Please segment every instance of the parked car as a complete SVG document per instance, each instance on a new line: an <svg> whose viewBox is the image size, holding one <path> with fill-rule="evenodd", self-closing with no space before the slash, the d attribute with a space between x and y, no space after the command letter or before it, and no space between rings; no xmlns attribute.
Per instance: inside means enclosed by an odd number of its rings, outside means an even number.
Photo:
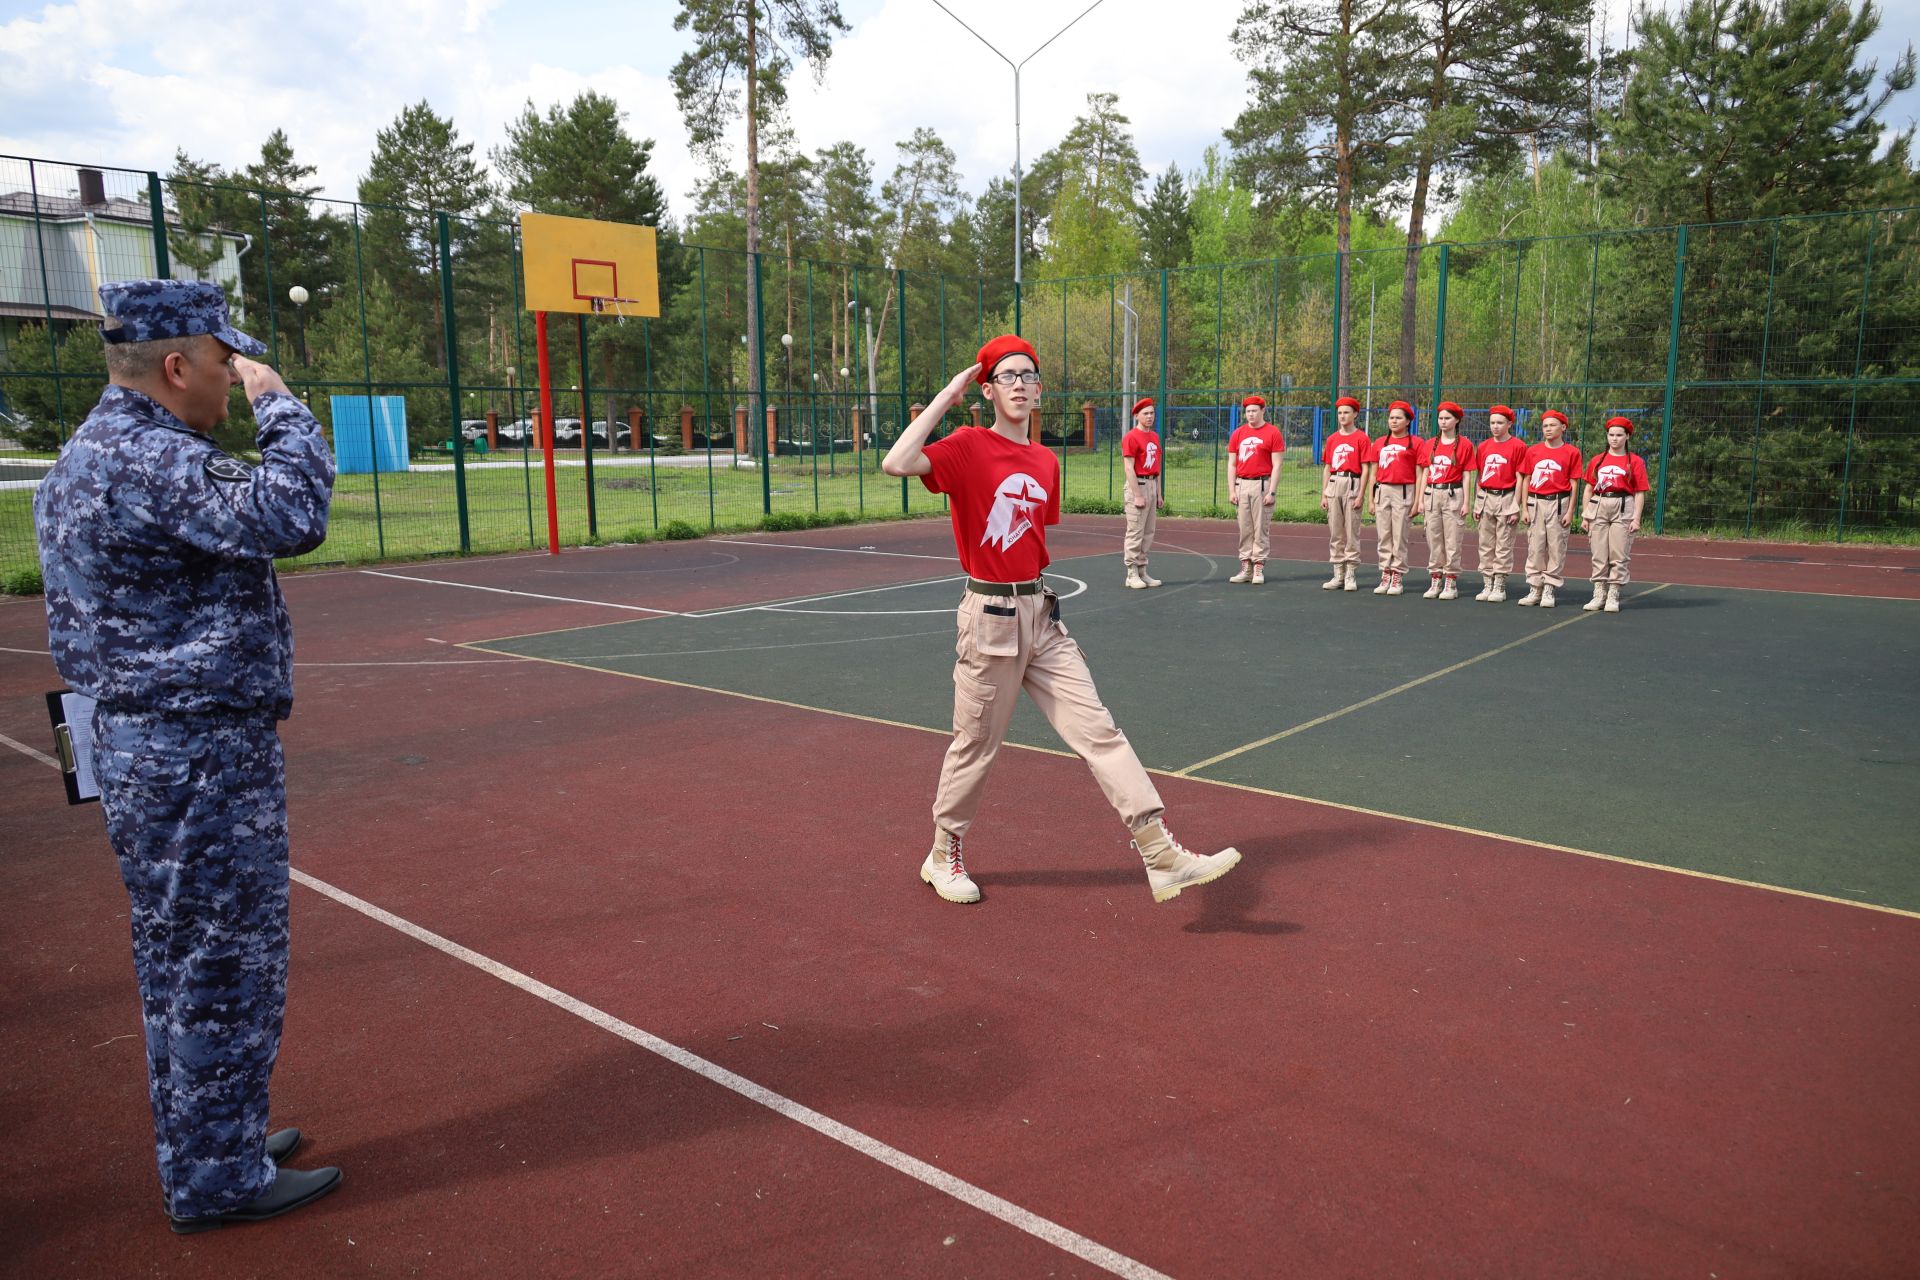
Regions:
<svg viewBox="0 0 1920 1280"><path fill-rule="evenodd" d="M554 442L557 447L579 447L581 438L582 421L577 418L556 418L554 424Z"/></svg>
<svg viewBox="0 0 1920 1280"><path fill-rule="evenodd" d="M460 427L463 437L470 442L485 438L487 433L486 429L487 425L485 419L469 419L461 421ZM503 430L500 434L505 435Z"/></svg>

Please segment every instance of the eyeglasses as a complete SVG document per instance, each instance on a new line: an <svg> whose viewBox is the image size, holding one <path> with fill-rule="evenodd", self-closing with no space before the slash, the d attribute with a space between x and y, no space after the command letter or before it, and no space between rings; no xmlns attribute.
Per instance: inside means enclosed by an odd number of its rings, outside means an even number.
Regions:
<svg viewBox="0 0 1920 1280"><path fill-rule="evenodd" d="M1017 384L1029 386L1039 385L1043 379L1037 370L999 372L992 375L991 380L996 384L1003 387L1011 387Z"/></svg>

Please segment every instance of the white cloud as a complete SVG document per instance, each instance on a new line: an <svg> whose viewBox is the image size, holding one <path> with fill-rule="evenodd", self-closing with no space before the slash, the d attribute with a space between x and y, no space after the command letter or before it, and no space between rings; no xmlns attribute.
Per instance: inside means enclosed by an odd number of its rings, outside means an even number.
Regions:
<svg viewBox="0 0 1920 1280"><path fill-rule="evenodd" d="M699 176L667 77L688 38L670 28L675 7L665 0L614 10L594 0L339 0L327 5L270 0L250 9L198 0L70 0L12 16L0 25L0 152L165 171L176 148L232 168L253 161L266 134L282 126L329 196L351 198L381 129L422 98L453 121L483 160L529 97L542 110L590 86L617 98L635 135L655 140L654 166L676 212ZM800 73L790 86L797 141L808 152L847 138L866 148L882 180L896 163L895 144L925 124L955 148L966 188L976 193L1014 163L1012 71L929 0L842 0L854 30L836 42L823 87ZM1021 148L1026 165L1059 140L1092 91L1118 93L1150 175L1174 162L1192 170L1245 103L1243 68L1232 57L1230 35L1245 0L1106 0L1030 61L1022 75ZM946 0L947 5L1017 62L1085 9L1087 0ZM1920 25L1920 0L1889 0L1872 52L1885 70ZM1896 129L1913 122L1918 94L1896 100L1887 116ZM1609 27L1623 32L1628 0L1610 0Z"/></svg>

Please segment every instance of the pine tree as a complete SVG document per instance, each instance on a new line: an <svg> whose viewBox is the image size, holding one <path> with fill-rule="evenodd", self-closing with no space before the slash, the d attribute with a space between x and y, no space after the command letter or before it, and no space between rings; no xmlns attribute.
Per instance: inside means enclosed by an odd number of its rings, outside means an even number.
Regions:
<svg viewBox="0 0 1920 1280"><path fill-rule="evenodd" d="M237 175L242 184L256 191L260 221L267 230L266 243L241 260L243 292L257 314L272 316L276 331L287 335L292 348L282 348L281 360L304 364L308 360L306 334L312 319L338 298L344 279L340 250L346 228L340 219L314 200L321 188L310 181L317 168L297 162L285 130L275 129L262 144L260 159ZM287 293L294 285L308 290L308 303L289 306Z"/></svg>
<svg viewBox="0 0 1920 1280"><path fill-rule="evenodd" d="M1192 249L1192 216L1184 180L1177 164L1169 164L1168 168L1156 181L1150 197L1141 214L1145 260L1155 269L1174 269L1188 262Z"/></svg>
<svg viewBox="0 0 1920 1280"><path fill-rule="evenodd" d="M1236 55L1249 65L1251 100L1227 132L1240 173L1267 200L1296 195L1334 212L1337 252L1344 257L1351 249L1353 212L1378 202L1405 171L1406 144L1415 126L1404 95L1404 72L1418 54L1418 31L1406 0L1253 0L1242 13L1233 35ZM1340 311L1344 324L1351 324L1352 271L1343 272ZM1344 388L1350 381L1350 345L1341 334L1338 381Z"/></svg>

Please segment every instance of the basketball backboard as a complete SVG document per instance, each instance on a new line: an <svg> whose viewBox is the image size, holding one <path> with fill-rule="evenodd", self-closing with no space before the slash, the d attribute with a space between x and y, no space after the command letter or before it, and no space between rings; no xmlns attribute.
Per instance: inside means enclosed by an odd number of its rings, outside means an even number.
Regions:
<svg viewBox="0 0 1920 1280"><path fill-rule="evenodd" d="M526 308L531 311L617 315L621 317L656 317L660 314L655 228L529 212L520 215Z"/></svg>

